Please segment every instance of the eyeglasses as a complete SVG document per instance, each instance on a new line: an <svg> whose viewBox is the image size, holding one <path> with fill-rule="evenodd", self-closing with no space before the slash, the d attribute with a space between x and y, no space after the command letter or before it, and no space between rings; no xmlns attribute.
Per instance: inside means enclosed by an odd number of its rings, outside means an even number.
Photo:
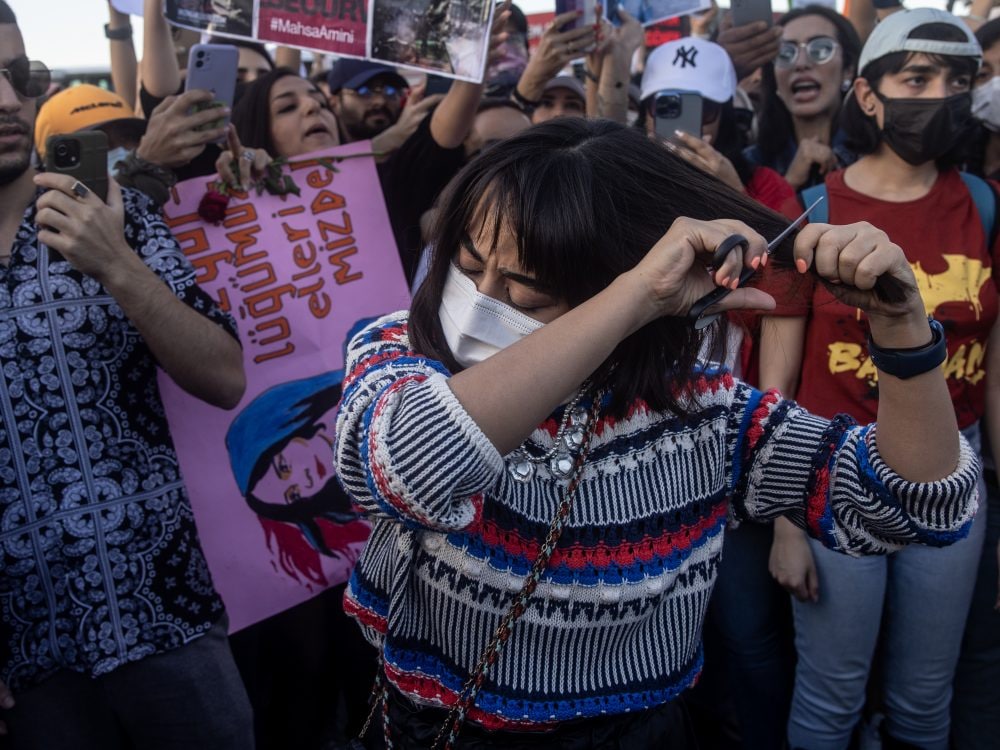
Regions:
<svg viewBox="0 0 1000 750"><path fill-rule="evenodd" d="M804 48L808 59L812 64L819 65L825 64L831 60L839 46L838 42L830 37L821 36L812 39L807 42L798 43L790 41L783 41L780 46L778 54L774 65L779 68L789 68L795 65L799 57L800 49Z"/></svg>
<svg viewBox="0 0 1000 750"><path fill-rule="evenodd" d="M386 84L373 86L363 85L354 89L354 93L360 97L365 98L369 98L376 94L380 94L388 99L396 98L401 95L402 90L395 86Z"/></svg>
<svg viewBox="0 0 1000 750"><path fill-rule="evenodd" d="M37 98L47 93L51 80L51 73L43 63L23 57L19 57L7 63L7 67L0 68L0 72L20 97L32 99Z"/></svg>

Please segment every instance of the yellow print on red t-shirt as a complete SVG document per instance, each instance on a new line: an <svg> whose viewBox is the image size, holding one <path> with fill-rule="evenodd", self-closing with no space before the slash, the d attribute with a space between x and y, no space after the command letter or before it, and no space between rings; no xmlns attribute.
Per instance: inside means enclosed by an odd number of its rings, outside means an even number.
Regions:
<svg viewBox="0 0 1000 750"><path fill-rule="evenodd" d="M981 294L983 287L991 277L991 268L984 266L981 260L958 254L944 254L943 258L949 267L941 273L933 274L926 272L919 262L911 264L922 299L929 315L934 315L940 305L962 301L972 307L976 319L980 318L982 311ZM864 381L873 388L877 382L877 371L861 345L853 342L838 341L828 345L828 365L830 373L854 372L856 378ZM979 382L984 376L985 343L976 340L962 344L956 348L943 365L945 377L964 380L973 385Z"/></svg>

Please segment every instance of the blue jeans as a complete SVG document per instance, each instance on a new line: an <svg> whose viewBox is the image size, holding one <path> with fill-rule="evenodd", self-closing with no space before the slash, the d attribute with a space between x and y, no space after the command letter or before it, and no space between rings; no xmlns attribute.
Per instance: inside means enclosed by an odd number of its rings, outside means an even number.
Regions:
<svg viewBox="0 0 1000 750"><path fill-rule="evenodd" d="M724 660L729 686L729 696L740 724L741 746L744 750L774 750L781 748L786 730L793 678L791 631L791 614L787 594L769 574L768 563L773 533L773 524L744 523L739 528L726 531L722 560L708 615L720 637Z"/></svg>
<svg viewBox="0 0 1000 750"><path fill-rule="evenodd" d="M854 559L827 549L810 538L818 572L820 599L816 604L793 601L798 659L788 734L791 747L809 750L842 750L846 748L864 705L866 685L881 625L885 663L884 686L885 731L894 738L928 750L948 749L951 689L986 529L986 505L983 501L968 537L947 548L912 545L890 555Z"/></svg>
<svg viewBox="0 0 1000 750"><path fill-rule="evenodd" d="M13 750L125 750L132 747L144 750L254 750L253 719L249 702L231 654L226 635L227 618L223 618L198 639L168 652L152 655L95 678L64 669L21 693L15 694L16 707L0 713L10 726L6 748Z"/></svg>
<svg viewBox="0 0 1000 750"><path fill-rule="evenodd" d="M989 471L987 482L988 510L986 538L982 552L972 601L955 678L951 709L952 721L952 744L955 750L994 750L1000 742L1000 613L994 607L997 599L998 583L997 543L1000 538L1000 494L995 473Z"/></svg>

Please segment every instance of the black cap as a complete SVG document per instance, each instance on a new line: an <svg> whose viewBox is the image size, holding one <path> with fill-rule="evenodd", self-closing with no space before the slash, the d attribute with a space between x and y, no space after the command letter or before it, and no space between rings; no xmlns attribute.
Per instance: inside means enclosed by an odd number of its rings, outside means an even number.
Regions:
<svg viewBox="0 0 1000 750"><path fill-rule="evenodd" d="M341 58L335 62L328 75L327 80L331 93L335 93L345 88L350 89L356 89L377 76L387 76L393 84L401 88L407 88L409 84L394 68L381 63L349 58Z"/></svg>

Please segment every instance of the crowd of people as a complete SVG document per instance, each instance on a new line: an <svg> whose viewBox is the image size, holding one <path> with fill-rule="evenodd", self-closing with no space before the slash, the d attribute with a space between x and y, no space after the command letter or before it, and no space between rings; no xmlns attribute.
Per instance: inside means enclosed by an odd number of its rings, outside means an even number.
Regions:
<svg viewBox="0 0 1000 750"><path fill-rule="evenodd" d="M677 37L651 48L642 25L625 11L582 26L575 11L555 16L529 51L527 17L509 0L496 5L484 82L452 81L443 93L392 66L219 37L239 52L235 104L220 111L210 92L184 87L188 47L199 38L169 25L159 0L146 0L138 55L128 17L107 4L113 88L54 86L5 1L0 6L0 748L51 750L332 750L351 747L774 750L983 750L1000 747L1000 295L991 269L1000 257L1000 21L996 0L974 0L965 16L885 0L852 0L845 16L825 4L797 7L774 20L739 26L719 7L677 20ZM157 369L194 397L225 410L243 401L247 382L237 324L203 289L161 211L177 182L200 176L243 190L281 161L368 140L412 303L327 346L346 351L343 381L322 375L325 466L338 477L336 519L365 515L372 531L352 575L304 603L234 633L212 583L157 385ZM107 135L107 193L43 168L51 137L97 130ZM239 435L273 428L264 408L240 416Z"/></svg>

